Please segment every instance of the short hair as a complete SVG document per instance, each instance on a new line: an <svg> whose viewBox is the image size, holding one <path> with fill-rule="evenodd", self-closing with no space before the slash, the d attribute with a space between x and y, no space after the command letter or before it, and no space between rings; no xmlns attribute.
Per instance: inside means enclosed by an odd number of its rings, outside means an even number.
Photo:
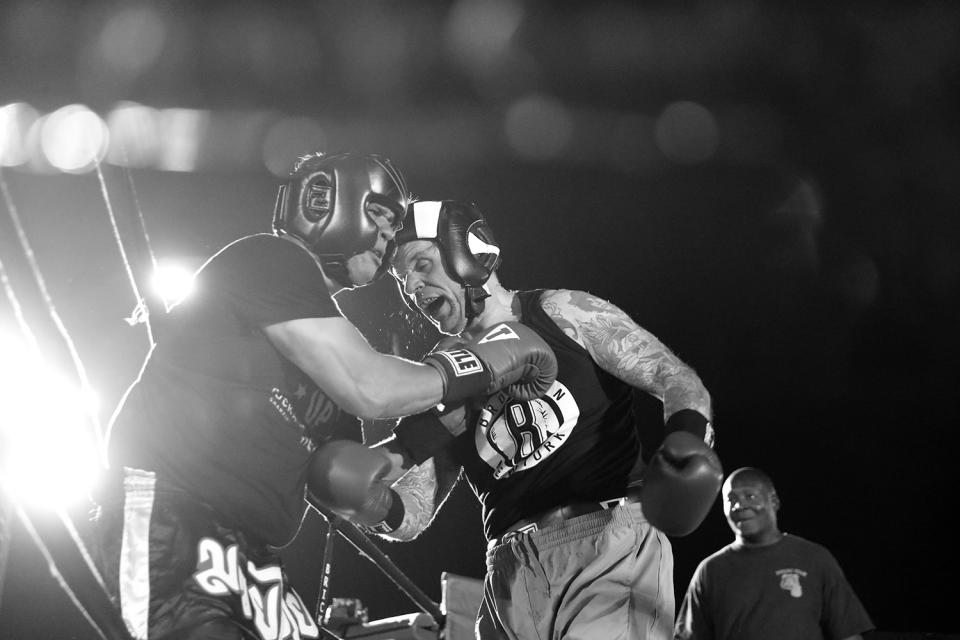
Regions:
<svg viewBox="0 0 960 640"><path fill-rule="evenodd" d="M293 174L297 173L303 166L312 161L321 159L329 155L327 152L318 151L299 156L294 162L291 172Z"/></svg>
<svg viewBox="0 0 960 640"><path fill-rule="evenodd" d="M743 477L758 481L767 487L772 493L776 493L776 488L770 476L764 471L758 468L752 467L741 467L730 473L727 478L728 483L735 479Z"/></svg>

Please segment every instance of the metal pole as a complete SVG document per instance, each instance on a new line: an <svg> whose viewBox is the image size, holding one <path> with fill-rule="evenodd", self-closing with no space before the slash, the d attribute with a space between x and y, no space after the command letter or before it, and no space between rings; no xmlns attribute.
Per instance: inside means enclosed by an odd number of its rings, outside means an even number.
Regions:
<svg viewBox="0 0 960 640"><path fill-rule="evenodd" d="M361 555L366 557L424 612L433 617L438 625L443 626L445 618L438 604L433 601L394 564L392 560L363 533L356 526L320 505L311 502L312 506L318 510L329 522L337 521L336 531L355 547Z"/></svg>
<svg viewBox="0 0 960 640"><path fill-rule="evenodd" d="M319 592L317 598L315 613L316 619L321 622L329 605L331 600L330 591L330 579L332 571L332 556L335 543L339 517L334 516L334 519L327 519L328 527L324 547L322 559L321 580Z"/></svg>

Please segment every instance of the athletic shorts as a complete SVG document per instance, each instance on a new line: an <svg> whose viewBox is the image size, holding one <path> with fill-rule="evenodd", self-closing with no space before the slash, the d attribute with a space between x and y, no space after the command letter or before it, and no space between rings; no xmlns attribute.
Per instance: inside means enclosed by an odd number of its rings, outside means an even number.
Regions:
<svg viewBox="0 0 960 640"><path fill-rule="evenodd" d="M511 535L491 543L487 553L487 572L484 582L484 595L477 621L476 636L481 640L506 639L517 640L672 640L675 610L672 548L666 536L648 524L637 501L571 518L543 529Z"/></svg>
<svg viewBox="0 0 960 640"><path fill-rule="evenodd" d="M241 532L222 525L211 509L183 492L162 486L153 473L126 468L115 490L102 498L93 529L93 553L111 595L116 601L133 638L156 640L267 640L317 638L321 635L315 619L287 581L279 556L267 546L252 541Z"/></svg>

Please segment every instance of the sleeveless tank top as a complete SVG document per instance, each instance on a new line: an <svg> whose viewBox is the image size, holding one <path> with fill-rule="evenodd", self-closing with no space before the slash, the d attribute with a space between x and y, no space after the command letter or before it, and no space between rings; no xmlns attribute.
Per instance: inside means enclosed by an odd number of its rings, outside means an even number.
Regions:
<svg viewBox="0 0 960 640"><path fill-rule="evenodd" d="M482 504L484 532L488 539L497 537L513 523L552 508L577 501L597 501L620 497L626 492L629 476L640 453L640 440L636 428L632 402L633 388L600 368L585 349L565 334L540 305L541 290L518 292L521 308L521 322L536 331L554 351L558 361L558 379L543 397L527 402L515 401L502 391L492 395L468 412L468 429L454 440L455 459L464 467L465 477Z"/></svg>

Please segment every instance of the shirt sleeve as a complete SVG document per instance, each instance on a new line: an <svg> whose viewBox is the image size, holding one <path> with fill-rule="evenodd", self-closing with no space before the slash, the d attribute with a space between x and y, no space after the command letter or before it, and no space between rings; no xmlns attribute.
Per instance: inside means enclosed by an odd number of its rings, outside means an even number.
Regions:
<svg viewBox="0 0 960 640"><path fill-rule="evenodd" d="M874 629L874 625L866 610L846 578L839 564L830 552L824 549L826 556L824 562L824 579L823 608L821 624L830 639L839 640Z"/></svg>
<svg viewBox="0 0 960 640"><path fill-rule="evenodd" d="M240 239L224 248L208 265L211 272L207 278L202 271L199 281L201 288L206 282L216 283L224 289L214 293L226 296L225 301L250 328L261 328L271 324L302 318L317 318L342 316L341 312L326 286L322 271L314 259L306 250L292 242L267 234L259 234Z"/></svg>

